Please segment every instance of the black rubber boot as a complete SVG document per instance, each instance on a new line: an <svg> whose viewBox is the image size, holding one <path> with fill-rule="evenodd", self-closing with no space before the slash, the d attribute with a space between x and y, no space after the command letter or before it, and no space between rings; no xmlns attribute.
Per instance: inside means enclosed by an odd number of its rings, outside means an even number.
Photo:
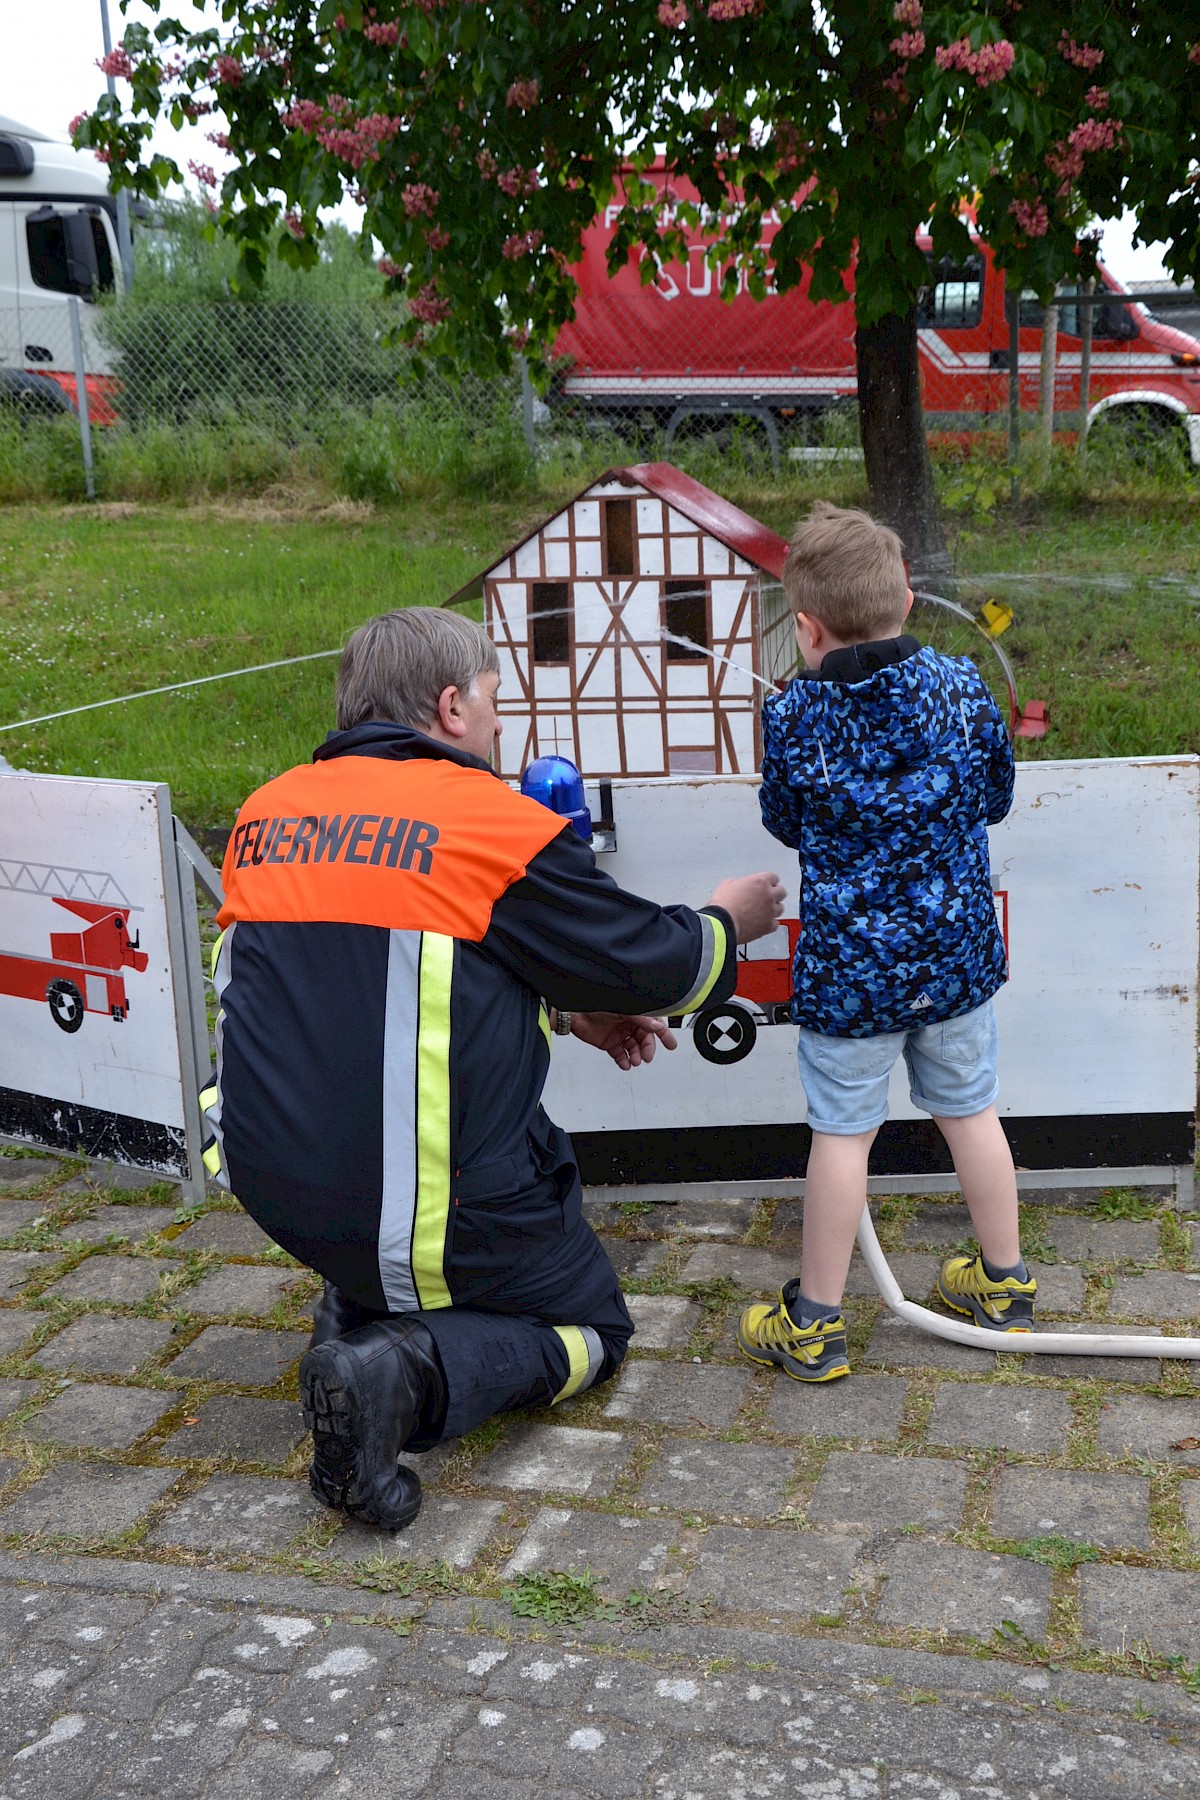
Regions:
<svg viewBox="0 0 1200 1800"><path fill-rule="evenodd" d="M313 1329L308 1346L309 1351L321 1344L340 1338L375 1320L389 1315L368 1309L350 1298L330 1281L325 1280L322 1295L313 1308Z"/></svg>
<svg viewBox="0 0 1200 1800"><path fill-rule="evenodd" d="M412 1470L397 1465L398 1453L418 1428L446 1412L445 1380L432 1338L414 1315L386 1316L307 1352L301 1363L300 1380L305 1421L315 1440L309 1486L325 1505L343 1510L360 1522L393 1532L414 1520L421 1505L421 1482Z"/></svg>

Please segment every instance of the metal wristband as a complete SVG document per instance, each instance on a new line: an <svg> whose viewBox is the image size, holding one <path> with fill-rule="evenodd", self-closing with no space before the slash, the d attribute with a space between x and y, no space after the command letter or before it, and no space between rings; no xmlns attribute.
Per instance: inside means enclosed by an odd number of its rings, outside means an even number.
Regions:
<svg viewBox="0 0 1200 1800"><path fill-rule="evenodd" d="M556 1008L553 1024L553 1030L556 1035L562 1036L571 1035L573 1016L571 1012Z"/></svg>

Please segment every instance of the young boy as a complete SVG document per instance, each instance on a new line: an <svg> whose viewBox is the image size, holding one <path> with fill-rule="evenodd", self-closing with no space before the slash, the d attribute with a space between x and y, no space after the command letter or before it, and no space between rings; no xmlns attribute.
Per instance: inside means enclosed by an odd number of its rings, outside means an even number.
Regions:
<svg viewBox="0 0 1200 1800"><path fill-rule="evenodd" d="M947 1258L937 1279L940 1299L981 1326L1006 1332L1031 1330L1036 1286L1021 1257L1014 1165L997 1113L997 1033L990 999L1006 979L1005 954L992 895L986 831L1011 808L1014 776L1011 744L998 708L970 660L944 657L900 632L912 602L898 536L866 515L819 502L795 532L782 572L806 673L764 704L761 810L771 835L799 851L801 932L794 962L792 1016L799 1026L798 1061L813 1135L807 1170L801 1271L773 1305L752 1305L741 1316L737 1338L744 1355L803 1381L828 1381L849 1374L841 1301L866 1192L869 1149L885 1117L890 1070L903 1053L914 1104L932 1115L946 1140L982 1254Z"/></svg>

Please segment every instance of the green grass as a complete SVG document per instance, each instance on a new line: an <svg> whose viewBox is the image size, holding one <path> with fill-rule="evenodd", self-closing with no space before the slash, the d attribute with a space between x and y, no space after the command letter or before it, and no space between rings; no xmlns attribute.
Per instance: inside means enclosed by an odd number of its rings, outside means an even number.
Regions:
<svg viewBox="0 0 1200 1800"><path fill-rule="evenodd" d="M447 480L385 505L334 499L328 479L254 499L184 508L163 503L0 507L0 724L162 684L340 646L356 624L386 607L439 603L599 470L543 469L537 487L467 499ZM1021 695L1048 701L1053 728L1045 740L1018 746L1024 758L1174 754L1200 748L1200 717L1194 698L1200 528L1195 483L1110 487L1102 499L1080 495L1053 469L1042 491L1011 507L950 521L965 596L999 590L1017 613L1002 643L1017 667ZM308 757L331 725L335 660L322 660L0 734L0 751L16 765L40 771L168 782L176 810L195 831L228 826L245 795L280 770ZM839 464L833 470L705 469L707 477L762 521L785 532L818 494L863 503L861 468Z"/></svg>

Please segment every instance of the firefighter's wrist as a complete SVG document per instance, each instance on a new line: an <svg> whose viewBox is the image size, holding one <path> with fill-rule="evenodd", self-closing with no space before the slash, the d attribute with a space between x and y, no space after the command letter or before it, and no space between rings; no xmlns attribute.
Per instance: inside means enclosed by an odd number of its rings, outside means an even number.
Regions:
<svg viewBox="0 0 1200 1800"><path fill-rule="evenodd" d="M552 1034L563 1036L570 1035L572 1030L573 1016L571 1012L551 1006L549 1014Z"/></svg>

